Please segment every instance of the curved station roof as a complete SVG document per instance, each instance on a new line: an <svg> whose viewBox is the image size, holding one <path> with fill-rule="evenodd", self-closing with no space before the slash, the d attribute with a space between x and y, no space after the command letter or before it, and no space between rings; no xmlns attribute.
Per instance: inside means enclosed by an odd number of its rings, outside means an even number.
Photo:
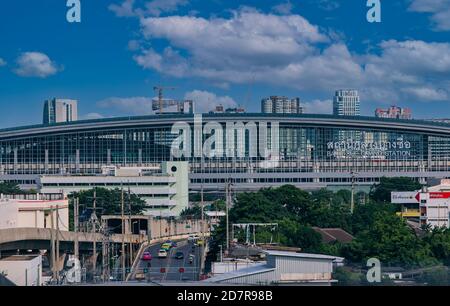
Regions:
<svg viewBox="0 0 450 306"><path fill-rule="evenodd" d="M215 121L220 122L226 122L230 121L241 122L255 121L256 122L265 121L270 122L277 121L281 124L286 125L292 124L308 127L325 127L349 129L370 129L416 133L439 136L450 136L450 124L438 122L419 120L412 120L390 119L360 116L354 117L313 114L274 114L252 113L246 113L242 114L202 114L202 121L205 122ZM194 121L194 115L190 114L167 114L161 115L107 118L105 119L85 120L47 125L35 125L2 129L0 131L0 140L43 135L109 129L135 128L149 126L169 126L177 122L186 122L192 124Z"/></svg>

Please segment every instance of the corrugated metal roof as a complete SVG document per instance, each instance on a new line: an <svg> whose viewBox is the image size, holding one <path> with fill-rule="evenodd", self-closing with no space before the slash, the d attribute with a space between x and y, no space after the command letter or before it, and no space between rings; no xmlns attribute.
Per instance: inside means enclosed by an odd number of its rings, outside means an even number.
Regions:
<svg viewBox="0 0 450 306"><path fill-rule="evenodd" d="M225 281L231 279L253 275L261 273L265 273L277 270L277 267L271 267L265 262L263 263L254 265L250 267L241 269L221 275L210 278L204 281L211 282L220 282ZM320 254L300 253L280 251L269 251L267 250L263 252L267 255L272 256L289 257L304 258L324 260L337 261L343 261L345 258Z"/></svg>
<svg viewBox="0 0 450 306"><path fill-rule="evenodd" d="M239 277L262 273L273 271L276 269L274 268L268 268L268 267L266 263L260 263L262 264L257 264L250 267L241 269L231 272L226 273L222 275L216 276L205 280L205 282L218 282L222 281Z"/></svg>
<svg viewBox="0 0 450 306"><path fill-rule="evenodd" d="M318 259L339 260L344 260L344 258L335 256L332 256L320 254L300 253L293 252L279 251L275 251L267 250L263 252L270 256L286 256L290 257L307 258Z"/></svg>

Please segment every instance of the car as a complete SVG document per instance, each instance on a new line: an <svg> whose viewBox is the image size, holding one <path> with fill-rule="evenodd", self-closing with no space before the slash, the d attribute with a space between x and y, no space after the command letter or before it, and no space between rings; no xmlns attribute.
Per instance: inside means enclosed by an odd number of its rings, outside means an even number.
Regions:
<svg viewBox="0 0 450 306"><path fill-rule="evenodd" d="M152 260L152 255L148 252L144 252L142 256L142 260L144 261L148 261Z"/></svg>
<svg viewBox="0 0 450 306"><path fill-rule="evenodd" d="M184 259L184 253L180 251L178 251L177 253L176 251L175 258L178 259Z"/></svg>
<svg viewBox="0 0 450 306"><path fill-rule="evenodd" d="M164 249L160 249L158 253L158 257L161 258L167 258L167 251Z"/></svg>
<svg viewBox="0 0 450 306"><path fill-rule="evenodd" d="M165 244L169 244L172 248L175 247L177 247L177 243L174 241L169 240L165 242Z"/></svg>
<svg viewBox="0 0 450 306"><path fill-rule="evenodd" d="M192 234L188 236L188 241L192 241L191 242L199 239L200 237L198 235Z"/></svg>
<svg viewBox="0 0 450 306"><path fill-rule="evenodd" d="M169 251L171 248L172 247L171 244L167 243L163 243L161 247L161 249L164 249L165 251Z"/></svg>

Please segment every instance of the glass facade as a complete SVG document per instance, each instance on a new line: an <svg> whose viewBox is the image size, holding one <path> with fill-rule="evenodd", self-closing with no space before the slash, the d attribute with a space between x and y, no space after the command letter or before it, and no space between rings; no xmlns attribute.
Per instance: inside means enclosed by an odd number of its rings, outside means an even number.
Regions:
<svg viewBox="0 0 450 306"><path fill-rule="evenodd" d="M380 174L360 179L376 182L385 172L404 173L416 173L418 177L422 172L450 172L450 136L439 136L424 132L411 132L398 128L388 128L380 124L379 128L370 127L349 128L327 124L294 122L279 117L278 152L269 158L274 161L269 164L262 154L259 144L261 132L258 128L257 147L257 156L250 155L250 132L245 129L242 143L238 141L239 137L227 137L225 126L228 121L248 121L244 115L238 118L222 119L217 120L223 128L223 144L233 138L235 148L243 147L244 156L201 157L197 156L174 158L171 153L171 145L179 135L171 133L172 123L155 124L150 121L139 126L80 130L73 129L76 124L70 126L72 130L66 130L65 125L58 126L52 132L27 136L26 130L17 137L2 137L0 131L0 172L4 175L43 174L99 174L103 166L111 165L126 166L147 166L164 161L177 160L186 160L190 162L190 174L203 174L203 176L191 176L191 183L206 182L212 184L224 182L223 173L243 175L233 175L234 181L270 183L348 182L349 178L335 175L336 173L355 172ZM272 149L270 128L267 135L269 149ZM216 120L215 118L204 118L203 124ZM191 132L191 145L194 152L194 139ZM211 135L203 135L204 141ZM259 129L259 121L255 124Z"/></svg>

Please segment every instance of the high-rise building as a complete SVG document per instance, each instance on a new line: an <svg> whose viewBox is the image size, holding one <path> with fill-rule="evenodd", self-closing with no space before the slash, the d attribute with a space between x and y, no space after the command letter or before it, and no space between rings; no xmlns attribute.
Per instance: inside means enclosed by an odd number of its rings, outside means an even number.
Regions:
<svg viewBox="0 0 450 306"><path fill-rule="evenodd" d="M340 116L360 116L360 98L357 90L349 90L337 90L334 97L333 102L333 114Z"/></svg>
<svg viewBox="0 0 450 306"><path fill-rule="evenodd" d="M220 104L216 106L214 110L210 111L211 114L231 113L235 113L236 114L241 113L245 113L246 112L245 108L241 107L241 106L224 109L224 105Z"/></svg>
<svg viewBox="0 0 450 306"><path fill-rule="evenodd" d="M396 106L392 106L387 109L376 108L375 112L375 116L379 118L384 118L403 119L412 119L412 114L411 109L407 108L403 108Z"/></svg>
<svg viewBox="0 0 450 306"><path fill-rule="evenodd" d="M262 113L266 113L289 114L299 114L304 113L300 103L300 98L296 98L290 99L284 96L271 96L270 98L266 98L261 101L261 109Z"/></svg>
<svg viewBox="0 0 450 306"><path fill-rule="evenodd" d="M78 117L77 114L77 100L65 99L59 99L55 98L53 99L45 101L43 115L43 124L51 124L55 123L66 122L77 121Z"/></svg>

